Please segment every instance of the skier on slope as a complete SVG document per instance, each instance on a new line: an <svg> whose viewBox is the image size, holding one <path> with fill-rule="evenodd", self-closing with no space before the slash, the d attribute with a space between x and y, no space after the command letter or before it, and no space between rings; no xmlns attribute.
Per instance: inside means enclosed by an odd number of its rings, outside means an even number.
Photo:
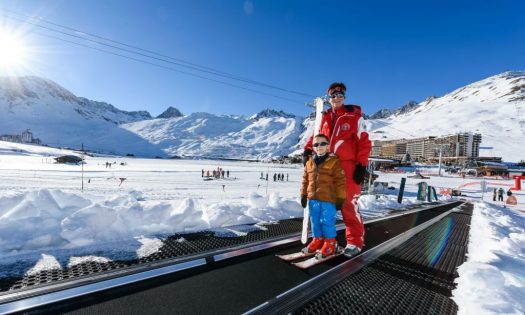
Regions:
<svg viewBox="0 0 525 315"><path fill-rule="evenodd" d="M504 189L500 187L498 190L498 201L503 201Z"/></svg>
<svg viewBox="0 0 525 315"><path fill-rule="evenodd" d="M305 165L301 191L301 205L305 208L308 202L311 224L312 228L313 240L303 249L303 253L313 253L319 249L319 258L324 258L334 254L337 247L335 222L336 224L336 211L341 209L345 199L345 173L338 158L328 152L329 139L325 135L319 134L313 137L313 149L315 153L313 157L309 159Z"/></svg>
<svg viewBox="0 0 525 315"><path fill-rule="evenodd" d="M319 133L327 135L330 139L329 151L336 155L340 160L346 176L346 198L341 211L346 228L346 240L347 244L344 251L345 256L351 257L360 253L364 245L364 227L357 203L357 199L361 192L361 185L364 180L368 163L368 157L371 150L371 144L361 112L361 107L357 105L344 105L346 86L341 82L335 82L330 85L327 91L332 107L323 113ZM305 164L312 151L313 134L306 144L303 156L303 161Z"/></svg>

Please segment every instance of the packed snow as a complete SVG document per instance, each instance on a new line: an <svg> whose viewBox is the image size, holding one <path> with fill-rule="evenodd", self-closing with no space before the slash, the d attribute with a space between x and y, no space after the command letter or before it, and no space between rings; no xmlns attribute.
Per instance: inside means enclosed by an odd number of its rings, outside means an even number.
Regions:
<svg viewBox="0 0 525 315"><path fill-rule="evenodd" d="M453 298L459 307L458 314L525 314L525 308L525 208L521 202L521 209L507 208L488 203L476 202L474 206L474 211L469 235L468 258L466 262L458 268L459 277L455 280L457 287L453 292Z"/></svg>
<svg viewBox="0 0 525 315"><path fill-rule="evenodd" d="M175 160L126 158L115 156L85 156L85 165L53 164L53 157L74 152L43 147L0 142L0 235L0 277L32 275L41 271L70 267L87 261L104 262L145 257L158 251L164 238L172 234L207 230L223 237L235 237L257 229L264 229L275 221L302 216L303 210L299 203L299 192L303 166L260 163L211 160ZM437 188L441 200L451 199L447 189L460 188L465 197L475 202L467 263L460 266L454 298L462 314L522 313L524 308L524 281L521 271L524 265L525 192L516 192L518 206L504 208L501 202L492 202L492 189L502 187L506 190L513 185L512 181L499 178L487 179L487 191L482 195L479 178L463 178L446 174L442 177L432 176L438 170L422 167L418 172L430 174L432 178L423 180ZM365 220L383 216L404 205L418 203L416 199L417 185L422 179L408 178L403 204L397 204L398 188L402 178L414 173L379 173L378 181L387 183L385 187L370 195L363 195L358 202ZM218 179L203 178L202 174L218 168L229 171L229 177ZM273 181L274 173L285 173L285 181Z"/></svg>

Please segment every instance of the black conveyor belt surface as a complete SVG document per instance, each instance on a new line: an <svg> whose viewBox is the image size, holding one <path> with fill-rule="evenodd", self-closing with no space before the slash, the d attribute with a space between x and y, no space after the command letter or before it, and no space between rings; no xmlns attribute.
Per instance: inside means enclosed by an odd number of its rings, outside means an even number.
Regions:
<svg viewBox="0 0 525 315"><path fill-rule="evenodd" d="M333 287L305 305L294 313L300 314L440 314L457 314L457 306L450 297L454 286L454 279L457 275L456 268L464 262L467 248L469 227L472 211L472 205L466 204L459 208L462 212L453 212L435 224L421 232L400 246L385 254L371 264L357 272L350 275Z"/></svg>

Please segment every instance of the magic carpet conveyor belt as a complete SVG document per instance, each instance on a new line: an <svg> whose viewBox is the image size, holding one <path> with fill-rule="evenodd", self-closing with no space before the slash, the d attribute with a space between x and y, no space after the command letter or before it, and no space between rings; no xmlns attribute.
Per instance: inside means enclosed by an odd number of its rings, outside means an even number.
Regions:
<svg viewBox="0 0 525 315"><path fill-rule="evenodd" d="M455 286L453 281L457 275L456 270L466 259L469 227L473 208L472 204L466 204L439 218L438 222L431 224L423 224L411 231L392 239L354 259L345 263L263 304L248 313L252 314L389 314L457 314L457 306L451 298L451 293Z"/></svg>

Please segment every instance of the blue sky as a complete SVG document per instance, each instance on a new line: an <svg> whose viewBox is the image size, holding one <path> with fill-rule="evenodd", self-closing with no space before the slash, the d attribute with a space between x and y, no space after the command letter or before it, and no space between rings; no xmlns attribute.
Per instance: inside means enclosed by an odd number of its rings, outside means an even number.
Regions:
<svg viewBox="0 0 525 315"><path fill-rule="evenodd" d="M42 26L65 32L71 31L40 20L37 27L16 13L38 16L46 21L86 32L284 89L298 91L311 95L321 95L332 81L344 81L348 88L347 103L361 104L365 112L371 114L382 107L396 108L411 100L421 101L431 95L440 96L464 85L507 70L525 70L525 1L321 1L251 0L126 1L106 0L79 1L57 0L49 1L5 0L0 3L0 27L17 31L30 52L25 67L16 71L20 75L37 75L53 80L79 96L110 103L123 110L146 110L156 116L169 106L177 107L185 114L202 111L218 114L236 114L251 115L265 108L278 109L304 116L310 111L304 105L311 97L231 80L102 46L46 29ZM164 66L278 96L282 98L257 93L123 58L63 41L64 39L126 55ZM63 38L58 40L48 36Z"/></svg>

